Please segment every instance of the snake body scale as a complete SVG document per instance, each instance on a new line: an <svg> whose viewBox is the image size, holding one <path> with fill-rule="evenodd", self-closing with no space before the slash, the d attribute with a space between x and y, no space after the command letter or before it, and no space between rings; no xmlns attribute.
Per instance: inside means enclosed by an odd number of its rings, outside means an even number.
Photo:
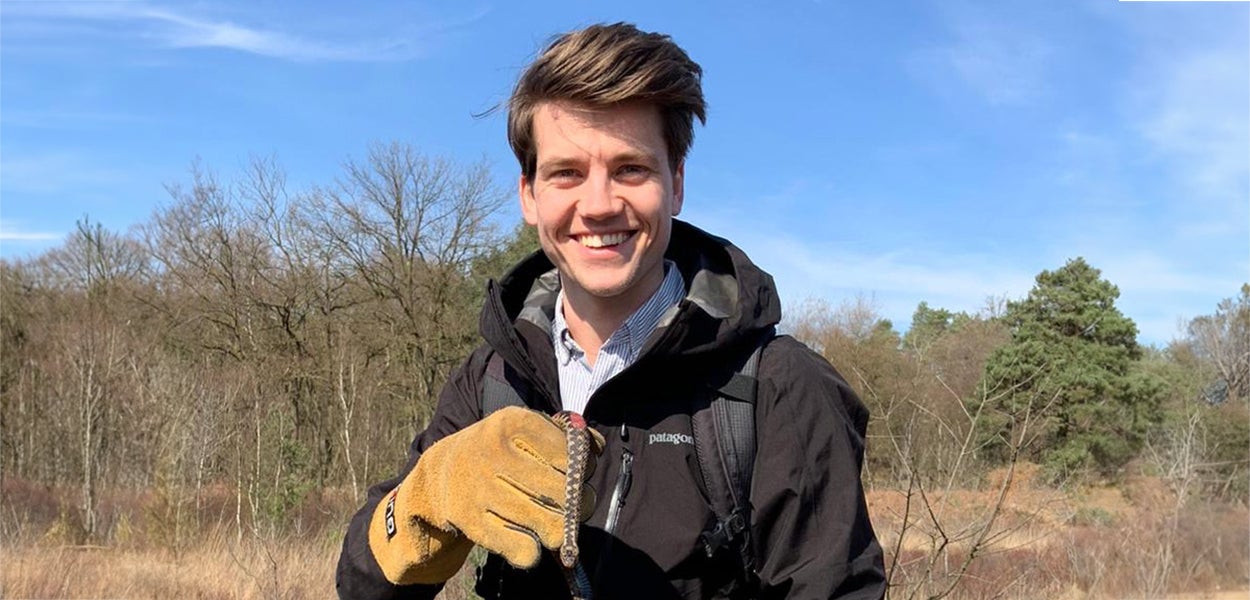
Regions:
<svg viewBox="0 0 1250 600"><path fill-rule="evenodd" d="M567 411L556 413L552 419L565 431L568 451L568 468L566 473L564 526L562 542L557 552L569 588L574 600L591 600L591 592L588 579L578 559L579 554L577 535L581 520L580 514L582 490L591 448L590 435L585 421L580 414Z"/></svg>

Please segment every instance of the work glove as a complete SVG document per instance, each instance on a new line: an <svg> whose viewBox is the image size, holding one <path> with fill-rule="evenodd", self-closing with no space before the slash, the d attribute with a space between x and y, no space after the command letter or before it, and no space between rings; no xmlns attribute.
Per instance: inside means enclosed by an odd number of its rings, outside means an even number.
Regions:
<svg viewBox="0 0 1250 600"><path fill-rule="evenodd" d="M395 584L438 583L446 581L460 568L475 542L520 569L536 565L543 547L554 549L561 544L564 528L566 476L569 462L566 432L545 414L518 407L506 407L430 446L399 485L379 503L369 528L369 546L387 579ZM593 512L595 496L590 486L583 484L580 514L583 520ZM603 437L589 429L592 439L586 474L593 472L595 457L603 450Z"/></svg>

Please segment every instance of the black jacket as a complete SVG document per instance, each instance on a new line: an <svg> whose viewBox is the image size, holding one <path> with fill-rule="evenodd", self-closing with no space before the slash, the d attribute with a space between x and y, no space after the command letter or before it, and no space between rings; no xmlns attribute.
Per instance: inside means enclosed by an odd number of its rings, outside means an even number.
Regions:
<svg viewBox="0 0 1250 600"><path fill-rule="evenodd" d="M662 319L637 361L593 393L584 416L606 439L606 449L590 482L598 497L597 509L580 531L581 557L598 598L724 598L741 571L732 551L708 559L698 541L699 534L714 520L691 441L691 414L755 345L780 320L780 306L770 276L754 266L737 247L676 220L668 253L683 275L689 295ZM881 598L885 591L883 556L870 524L860 480L867 410L826 360L791 338L781 335L767 345L761 359L756 413L758 449L751 494L752 533L761 588L750 596L765 598ZM432 598L439 588L426 586L395 587L387 583L368 548L367 525L380 499L393 488L428 446L481 418L481 387L490 355L497 352L507 361L532 407L552 414L560 409L558 377L549 329L558 280L549 261L539 252L522 262L498 284L491 283L480 326L485 341L453 375L443 391L430 425L413 440L407 469L399 477L374 486L347 530L337 574L338 593L345 598ZM557 562L549 555L532 571L518 571L493 554L478 572L477 592L487 598L568 598ZM620 488L616 520L611 528L607 522L614 490ZM627 460L630 474L621 476Z"/></svg>

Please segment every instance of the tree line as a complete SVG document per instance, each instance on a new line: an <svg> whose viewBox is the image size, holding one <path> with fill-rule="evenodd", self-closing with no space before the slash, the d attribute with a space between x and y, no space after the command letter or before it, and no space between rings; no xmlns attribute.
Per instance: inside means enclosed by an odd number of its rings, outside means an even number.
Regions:
<svg viewBox="0 0 1250 600"><path fill-rule="evenodd" d="M1115 306L1120 291L1083 258L1076 258L1055 269L1041 272L1025 299L990 298L979 313L953 312L920 302L904 335L861 297L833 306L817 300L802 307L793 332L828 357L867 403L873 415L867 461L872 480L900 486L917 477L948 484L955 476L967 483L982 479L987 471L1023 461L1040 465L1049 483L1114 481L1128 473L1172 476L1177 465L1184 464L1185 476L1208 499L1247 502L1250 472L1250 284L1242 286L1236 296L1220 301L1212 314L1191 319L1174 339L1163 348L1139 345L1136 324Z"/></svg>
<svg viewBox="0 0 1250 600"><path fill-rule="evenodd" d="M98 534L102 489L153 489L168 505L198 509L206 489L217 485L233 491L235 520L255 526L298 527L295 510L312 491L331 486L348 488L357 500L368 483L394 474L413 435L430 418L442 381L475 344L484 284L538 245L531 229L499 230L497 213L513 196L496 186L486 164L460 164L395 143L373 145L365 159L348 161L333 182L292 190L276 160L256 159L229 182L197 163L187 183L168 186L169 199L148 221L122 234L83 218L62 245L29 259L0 261L0 458L4 476L76 491L75 516L87 537ZM978 314L958 313L921 303L904 335L861 298L834 305L809 301L787 319L785 328L830 359L872 409L867 476L880 485L974 484L985 470L1022 460L1043 464L1054 480L1113 476L1135 461L1165 470L1183 457L1205 494L1246 501L1247 404L1250 395L1250 286L1190 323L1183 335L1164 349L1139 346L1134 323L1114 308L1118 290L1083 259L1041 274L1025 299L993 302Z"/></svg>
<svg viewBox="0 0 1250 600"><path fill-rule="evenodd" d="M510 196L495 186L485 164L460 164L423 155L412 147L397 143L374 145L365 160L347 162L333 183L292 191L274 159L257 159L234 181L224 182L199 164L192 167L189 185L168 185L169 201L141 225L122 235L83 219L62 245L28 260L0 261L0 387L4 476L79 489L82 526L93 534L101 487L166 489L172 497L199 499L204 486L219 482L237 489L240 517L281 524L309 490L328 485L349 485L354 492L396 470L414 431L426 421L445 376L473 345L485 279L537 245L526 232L499 232L494 216Z"/></svg>

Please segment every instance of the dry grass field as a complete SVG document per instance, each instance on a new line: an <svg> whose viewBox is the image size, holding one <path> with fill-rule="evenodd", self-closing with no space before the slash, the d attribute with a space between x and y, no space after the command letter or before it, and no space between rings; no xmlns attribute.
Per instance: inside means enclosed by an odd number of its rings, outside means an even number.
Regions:
<svg viewBox="0 0 1250 600"><path fill-rule="evenodd" d="M88 546L51 546L37 545L6 551L3 581L4 598L179 598L200 599L323 598L332 596L333 550L329 544L295 540L266 544L251 542L239 544L214 536L180 553L156 549L128 549Z"/></svg>
<svg viewBox="0 0 1250 600"><path fill-rule="evenodd" d="M178 510L174 517L156 494L115 494L104 501L104 533L88 543L75 529L72 506L59 505L54 498L76 498L9 480L3 484L3 566L0 575L0 597L8 599L294 599L334 598L333 573L344 523L352 511L351 499L340 493L313 494L285 533L236 523L229 490L219 489L201 503L199 524ZM1246 598L1250 591L1250 513L1243 507L1191 504L1179 515L1168 508L1177 505L1162 484L1148 479L1130 480L1120 487L1061 493L1030 484L1024 477L1010 491L999 515L991 544L965 572L950 598L1165 598L1181 600ZM948 544L941 561L933 561L935 530L916 510L907 511L905 494L892 490L872 490L868 499L883 546L899 556L892 598L920 597L962 563L968 549L957 540ZM976 525L996 496L993 491L960 490L931 496L929 502L950 536ZM449 600L473 597L467 567L440 596ZM902 515L909 514L909 526L904 530Z"/></svg>
<svg viewBox="0 0 1250 600"><path fill-rule="evenodd" d="M1061 492L1035 483L1036 469L1026 464L1008 490L982 550L961 577L950 598L1057 598L1068 600L1099 598L1217 598L1229 593L1238 598L1250 598L1250 511L1239 505L1214 505L1192 499L1182 507L1175 495L1157 478L1134 477L1115 487L1100 487ZM871 490L868 501L878 535L891 558L896 554L900 559L892 577L893 598L926 598L942 588L962 566L971 542L959 534L976 530L985 521L997 496L995 490L957 490L931 493L927 507L906 508L906 494L897 490ZM941 531L932 524L929 508L941 524ZM902 527L904 514L909 514L909 527Z"/></svg>

